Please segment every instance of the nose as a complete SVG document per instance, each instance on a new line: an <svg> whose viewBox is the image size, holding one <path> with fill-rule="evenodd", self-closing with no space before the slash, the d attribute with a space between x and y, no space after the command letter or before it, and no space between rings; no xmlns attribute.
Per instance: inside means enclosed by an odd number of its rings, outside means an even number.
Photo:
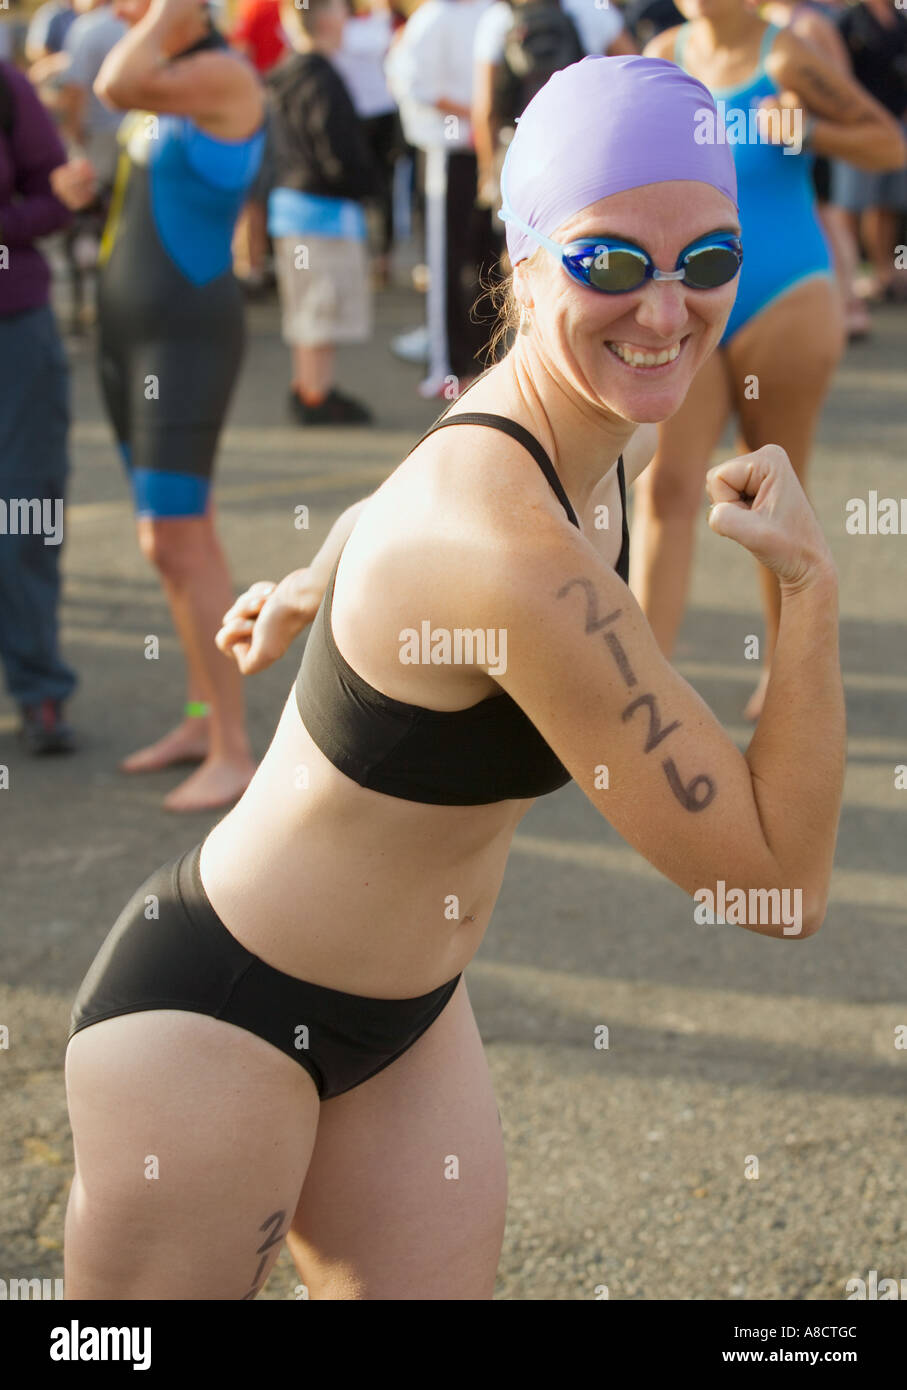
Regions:
<svg viewBox="0 0 907 1390"><path fill-rule="evenodd" d="M642 290L635 316L638 324L651 330L656 336L665 340L676 340L687 326L689 318L686 300L687 293L684 284L679 280L666 278L658 280L649 279Z"/></svg>

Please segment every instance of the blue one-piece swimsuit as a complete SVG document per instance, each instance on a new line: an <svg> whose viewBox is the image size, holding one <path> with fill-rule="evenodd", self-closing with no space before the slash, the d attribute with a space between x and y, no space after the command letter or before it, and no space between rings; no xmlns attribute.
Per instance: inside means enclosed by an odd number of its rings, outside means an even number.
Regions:
<svg viewBox="0 0 907 1390"><path fill-rule="evenodd" d="M782 146L766 143L729 143L736 167L739 212L745 258L740 272L737 297L720 345L726 345L735 333L764 309L799 284L814 278L833 278L831 254L818 218L812 179L812 158L805 153L787 154ZM748 130L749 108L758 106L764 98L778 95L779 90L766 71L765 62L780 28L767 25L755 73L746 83L731 87L710 89L716 101L722 101L726 130L741 120L733 112L744 110ZM690 24L681 25L675 40L674 61L682 67Z"/></svg>

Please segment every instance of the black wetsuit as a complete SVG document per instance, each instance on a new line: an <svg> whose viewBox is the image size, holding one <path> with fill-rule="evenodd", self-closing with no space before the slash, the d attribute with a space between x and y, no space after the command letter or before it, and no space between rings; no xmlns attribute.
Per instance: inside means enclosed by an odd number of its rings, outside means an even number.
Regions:
<svg viewBox="0 0 907 1390"><path fill-rule="evenodd" d="M124 117L118 136L121 152L99 259L98 312L101 386L132 486L137 513L158 518L200 516L206 509L218 439L245 348L242 292L232 273L231 245L235 221L258 170L264 146L263 129L244 141L224 141L204 132L187 117L133 111ZM227 46L219 35L212 34L178 57Z"/></svg>

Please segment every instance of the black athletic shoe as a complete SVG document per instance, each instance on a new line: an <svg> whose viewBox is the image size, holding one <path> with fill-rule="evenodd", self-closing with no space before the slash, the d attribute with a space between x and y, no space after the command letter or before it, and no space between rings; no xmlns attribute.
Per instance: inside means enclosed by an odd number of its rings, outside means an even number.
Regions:
<svg viewBox="0 0 907 1390"><path fill-rule="evenodd" d="M37 704L20 707L23 721L20 731L20 738L29 753L38 755L73 752L77 746L74 729L64 720L61 700L46 699Z"/></svg>
<svg viewBox="0 0 907 1390"><path fill-rule="evenodd" d="M307 421L307 409L303 402L295 390L291 389L288 395L288 410L291 417L299 424L305 424Z"/></svg>
<svg viewBox="0 0 907 1390"><path fill-rule="evenodd" d="M332 388L318 405L300 403L301 411L300 423L313 426L332 425L355 425L372 423L373 417L371 411L359 402Z"/></svg>

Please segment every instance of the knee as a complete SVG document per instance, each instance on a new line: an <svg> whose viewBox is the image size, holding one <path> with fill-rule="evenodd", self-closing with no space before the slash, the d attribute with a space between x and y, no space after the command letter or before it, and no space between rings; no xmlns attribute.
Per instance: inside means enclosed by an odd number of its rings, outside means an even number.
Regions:
<svg viewBox="0 0 907 1390"><path fill-rule="evenodd" d="M186 522L162 521L149 519L140 521L138 529L139 545L143 556L166 578L177 583L191 576L203 568L208 554L208 543L201 526L190 527Z"/></svg>
<svg viewBox="0 0 907 1390"><path fill-rule="evenodd" d="M634 489L636 503L642 513L651 519L660 521L693 520L703 499L704 483L702 470L690 471L689 460L675 456L661 457L657 455L650 468L641 475Z"/></svg>

